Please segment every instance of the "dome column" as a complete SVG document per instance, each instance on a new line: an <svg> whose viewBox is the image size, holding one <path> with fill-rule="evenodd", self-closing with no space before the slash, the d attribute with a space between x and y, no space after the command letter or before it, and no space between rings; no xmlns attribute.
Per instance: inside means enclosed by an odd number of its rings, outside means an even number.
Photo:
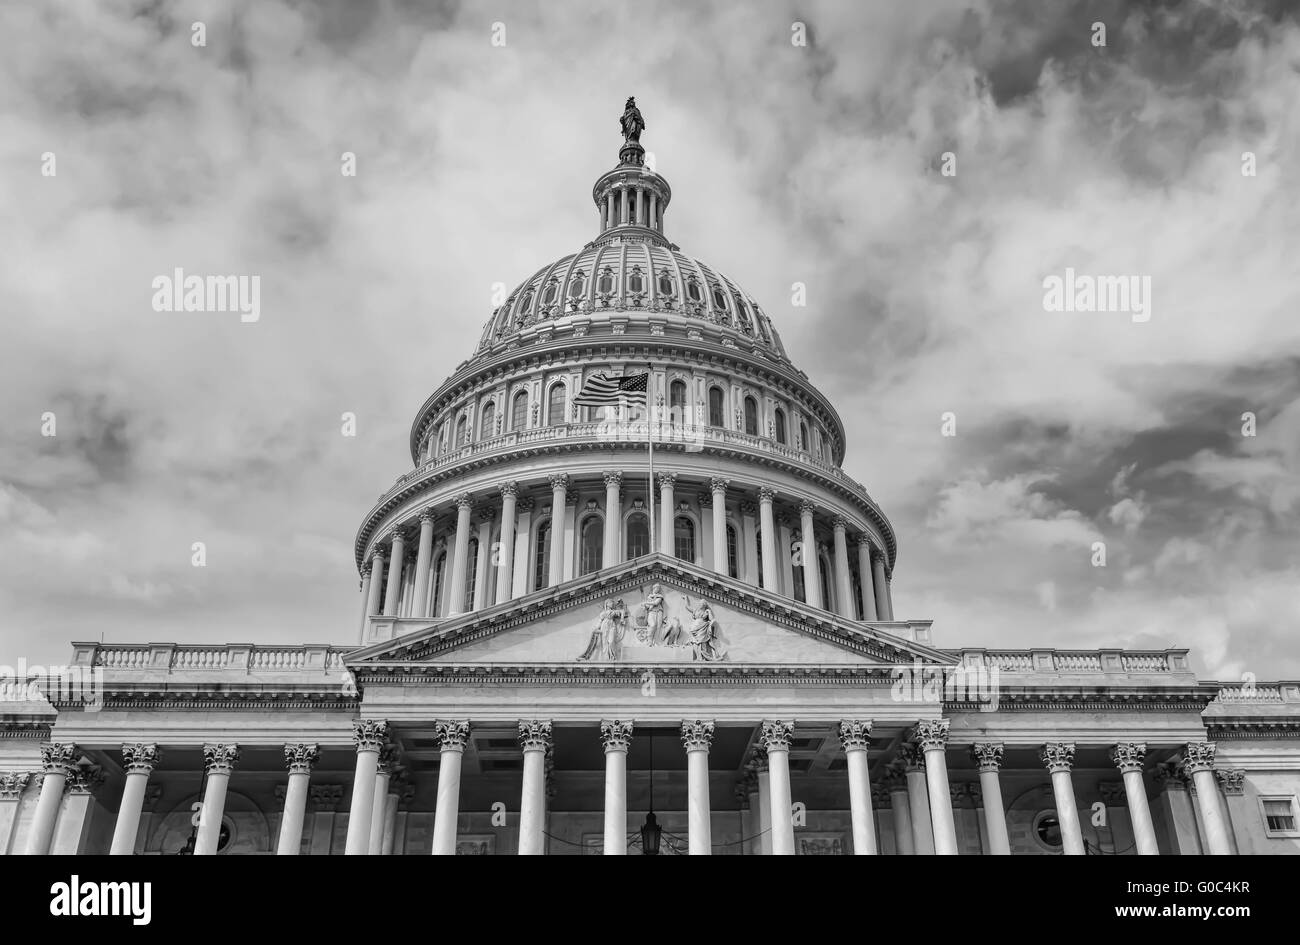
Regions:
<svg viewBox="0 0 1300 945"><path fill-rule="evenodd" d="M713 565L716 572L725 576L729 574L727 541L726 536L726 491L730 481L722 478L713 478L710 483L712 499Z"/></svg>
<svg viewBox="0 0 1300 945"><path fill-rule="evenodd" d="M874 621L878 619L877 614L872 564L871 543L869 537L863 536L858 539L859 574L862 590L863 611L862 620L867 621Z"/></svg>
<svg viewBox="0 0 1300 945"><path fill-rule="evenodd" d="M472 497L466 493L457 497L455 501L458 510L455 542L452 559L447 612L450 617L465 613L465 596L471 520Z"/></svg>
<svg viewBox="0 0 1300 945"><path fill-rule="evenodd" d="M670 557L674 555L674 529L675 507L674 489L676 473L659 473L658 478L660 489L661 516L660 523L660 549L662 553Z"/></svg>
<svg viewBox="0 0 1300 945"><path fill-rule="evenodd" d="M841 616L850 619L856 619L856 608L853 596L848 557L846 532L847 524L843 518L836 517L833 524L833 548L835 575L838 598L838 611Z"/></svg>
<svg viewBox="0 0 1300 945"><path fill-rule="evenodd" d="M821 598L821 590L813 514L815 506L809 500L800 504L801 526L800 562L803 568L806 601L811 607L822 608L824 604Z"/></svg>
<svg viewBox="0 0 1300 945"><path fill-rule="evenodd" d="M658 217L658 193L651 190L650 199L649 225L652 229L659 230Z"/></svg>
<svg viewBox="0 0 1300 945"><path fill-rule="evenodd" d="M372 580L372 567L370 563L366 563L363 567L361 585L361 611L358 641L364 644L370 600L370 591Z"/></svg>
<svg viewBox="0 0 1300 945"><path fill-rule="evenodd" d="M615 193L612 187L606 196L605 229L612 228L615 224Z"/></svg>
<svg viewBox="0 0 1300 945"><path fill-rule="evenodd" d="M608 568L620 563L620 527L621 521L620 492L622 472L604 472L604 480L606 491L602 568Z"/></svg>
<svg viewBox="0 0 1300 945"><path fill-rule="evenodd" d="M512 481L502 484L498 487L502 497L502 520L500 534L500 544L497 557L497 581L495 602L499 604L511 600L512 594L515 532L517 516L517 484Z"/></svg>
<svg viewBox="0 0 1300 945"><path fill-rule="evenodd" d="M420 530L414 579L414 594L411 617L427 618L429 614L428 601L428 582L432 551L434 516L431 510L426 510L419 515Z"/></svg>
<svg viewBox="0 0 1300 945"><path fill-rule="evenodd" d="M872 555L872 573L876 607L879 621L893 621L892 602L890 596L890 590L885 570L885 565L883 552L877 551Z"/></svg>
<svg viewBox="0 0 1300 945"><path fill-rule="evenodd" d="M368 616L379 615L381 607L381 595L384 576L385 562L385 556L382 548L376 548L372 556L370 569L371 573L366 612Z"/></svg>
<svg viewBox="0 0 1300 945"><path fill-rule="evenodd" d="M563 581L563 567L564 563L566 499L568 479L567 474L551 475L552 498L550 532L549 575L548 586L555 586Z"/></svg>
<svg viewBox="0 0 1300 945"><path fill-rule="evenodd" d="M762 579L764 589L775 594L778 588L776 538L776 527L773 509L775 491L767 487L761 487L759 491L759 503L762 562Z"/></svg>
<svg viewBox="0 0 1300 945"><path fill-rule="evenodd" d="M383 611L383 616L396 616L400 599L402 574L404 559L404 534L399 530L394 529L390 534L391 540L391 566Z"/></svg>

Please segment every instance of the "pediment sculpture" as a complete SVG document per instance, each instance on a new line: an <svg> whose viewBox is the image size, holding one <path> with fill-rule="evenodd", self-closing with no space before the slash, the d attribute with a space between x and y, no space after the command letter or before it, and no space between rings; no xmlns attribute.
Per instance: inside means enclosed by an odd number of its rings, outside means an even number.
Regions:
<svg viewBox="0 0 1300 945"><path fill-rule="evenodd" d="M678 600L670 600L659 583L655 583L642 601L629 609L621 598L606 600L593 625L590 642L579 660L609 662L619 661L625 657L625 647L687 649L692 660L715 662L727 659L727 646L711 604L703 598L693 603L689 595L677 593Z"/></svg>

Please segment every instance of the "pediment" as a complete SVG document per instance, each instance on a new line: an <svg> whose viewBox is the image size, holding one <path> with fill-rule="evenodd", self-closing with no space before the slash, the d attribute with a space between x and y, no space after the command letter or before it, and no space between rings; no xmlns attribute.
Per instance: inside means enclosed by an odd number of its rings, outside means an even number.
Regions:
<svg viewBox="0 0 1300 945"><path fill-rule="evenodd" d="M947 664L955 661L952 656L868 624L847 620L662 555L652 555L472 614L446 620L349 654L348 665L424 662L465 664L646 666L680 664L710 665L855 666L904 663Z"/></svg>

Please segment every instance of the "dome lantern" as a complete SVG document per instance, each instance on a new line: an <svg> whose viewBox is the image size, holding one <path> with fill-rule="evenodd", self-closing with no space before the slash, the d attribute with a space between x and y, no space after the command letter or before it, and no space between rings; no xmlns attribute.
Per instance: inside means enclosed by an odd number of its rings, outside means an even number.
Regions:
<svg viewBox="0 0 1300 945"><path fill-rule="evenodd" d="M619 124L624 138L617 167L600 176L593 188L593 197L600 219L597 243L624 242L647 242L662 245L670 245L663 234L663 216L671 197L671 189L666 180L645 164L645 150L640 142L640 136L646 125L634 98L629 97Z"/></svg>

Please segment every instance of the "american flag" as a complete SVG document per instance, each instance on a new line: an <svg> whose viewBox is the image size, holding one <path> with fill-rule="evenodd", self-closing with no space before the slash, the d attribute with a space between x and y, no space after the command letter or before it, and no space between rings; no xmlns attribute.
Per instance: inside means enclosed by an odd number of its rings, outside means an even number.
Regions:
<svg viewBox="0 0 1300 945"><path fill-rule="evenodd" d="M576 405L594 407L619 404L625 401L645 405L647 401L648 372L621 376L610 376L602 372L591 377L585 383L574 401Z"/></svg>

